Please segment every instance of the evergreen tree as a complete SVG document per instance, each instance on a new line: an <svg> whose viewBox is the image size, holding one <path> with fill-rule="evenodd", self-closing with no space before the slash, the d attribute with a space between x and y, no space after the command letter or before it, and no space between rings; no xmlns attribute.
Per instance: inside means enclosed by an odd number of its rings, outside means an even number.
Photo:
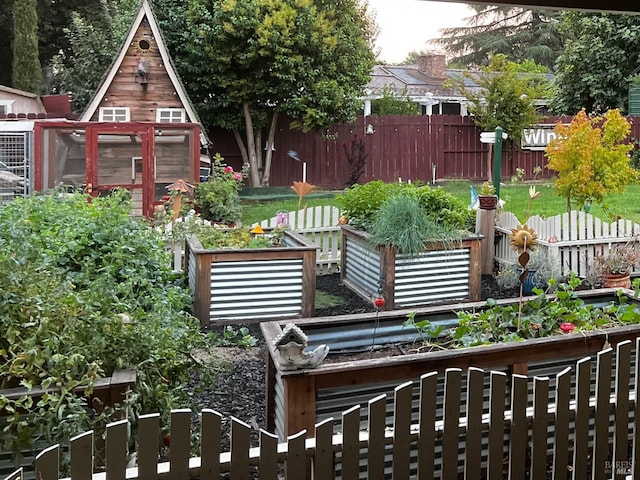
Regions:
<svg viewBox="0 0 640 480"><path fill-rule="evenodd" d="M559 28L560 12L554 11L525 9L511 6L481 5L468 5L475 10L476 14L468 19L469 26L441 29L442 38L431 41L452 56L449 63L471 68L489 64L493 55L502 54L510 61L517 62L532 60L536 63L547 67L548 71L554 71L556 58L563 49L564 37Z"/></svg>
<svg viewBox="0 0 640 480"><path fill-rule="evenodd" d="M38 21L36 0L14 0L14 37L12 79L12 84L14 88L34 93L38 95L42 94L42 70L40 64L38 48Z"/></svg>

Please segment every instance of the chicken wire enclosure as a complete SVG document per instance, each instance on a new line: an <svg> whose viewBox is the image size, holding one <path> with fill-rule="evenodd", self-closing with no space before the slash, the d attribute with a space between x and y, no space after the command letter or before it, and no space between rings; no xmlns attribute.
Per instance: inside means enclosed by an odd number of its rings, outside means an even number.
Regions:
<svg viewBox="0 0 640 480"><path fill-rule="evenodd" d="M10 201L19 196L23 196L29 194L32 190L32 180L31 176L33 161L33 132L29 131L27 132L0 132L0 203L5 203Z"/></svg>

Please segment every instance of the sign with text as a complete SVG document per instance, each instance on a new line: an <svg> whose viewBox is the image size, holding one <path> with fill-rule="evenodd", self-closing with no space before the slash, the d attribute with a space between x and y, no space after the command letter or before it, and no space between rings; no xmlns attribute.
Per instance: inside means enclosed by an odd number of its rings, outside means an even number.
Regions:
<svg viewBox="0 0 640 480"><path fill-rule="evenodd" d="M553 131L555 125L539 125L535 127L523 129L523 133L521 147L522 149L537 150L545 150L550 140L554 139L556 135Z"/></svg>

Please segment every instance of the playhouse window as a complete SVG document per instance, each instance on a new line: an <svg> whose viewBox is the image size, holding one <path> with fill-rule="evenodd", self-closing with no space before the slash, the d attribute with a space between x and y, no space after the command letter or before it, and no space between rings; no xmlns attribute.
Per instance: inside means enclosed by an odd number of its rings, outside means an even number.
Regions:
<svg viewBox="0 0 640 480"><path fill-rule="evenodd" d="M159 123L185 123L185 110L181 108L162 108L157 110L156 115L156 121Z"/></svg>
<svg viewBox="0 0 640 480"><path fill-rule="evenodd" d="M99 113L99 121L103 122L128 122L130 119L130 112L128 107L101 107Z"/></svg>
<svg viewBox="0 0 640 480"><path fill-rule="evenodd" d="M12 100L0 100L0 114L4 114L5 115L11 113L12 113L12 104L15 102Z"/></svg>

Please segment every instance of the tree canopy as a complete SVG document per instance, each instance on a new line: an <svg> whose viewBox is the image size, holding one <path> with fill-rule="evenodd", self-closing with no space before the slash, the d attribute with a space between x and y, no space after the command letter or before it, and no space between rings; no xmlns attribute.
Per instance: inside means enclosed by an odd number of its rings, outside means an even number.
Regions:
<svg viewBox="0 0 640 480"><path fill-rule="evenodd" d="M562 27L568 37L564 51L558 58L555 83L556 89L551 102L552 112L559 114L574 114L583 108L588 112L602 113L610 109L618 108L626 113L628 101L628 78L640 68L640 17L632 15L599 14L572 12L565 13Z"/></svg>
<svg viewBox="0 0 640 480"><path fill-rule="evenodd" d="M519 62L530 60L547 67L548 71L554 71L556 58L563 48L564 36L559 29L560 11L534 10L510 6L482 5L468 5L477 12L468 19L469 26L441 29L441 38L431 41L436 45L441 47L451 56L450 63L466 67L476 67L489 64L494 55L503 54L508 61Z"/></svg>
<svg viewBox="0 0 640 480"><path fill-rule="evenodd" d="M468 110L474 117L474 122L485 131L492 131L499 126L509 135L509 139L519 144L522 136L523 129L537 122L539 117L536 111L534 101L539 98L545 98L549 84L546 78L532 62L517 63L508 61L504 55L495 55L488 66L482 67L480 73L473 71L464 71L461 76L454 81L452 86L468 100ZM465 79L476 84L479 88L470 88L465 85Z"/></svg>
<svg viewBox="0 0 640 480"><path fill-rule="evenodd" d="M36 0L14 0L14 33L12 79L13 86L18 89L40 95L42 88L42 73L38 53L37 19Z"/></svg>
<svg viewBox="0 0 640 480"><path fill-rule="evenodd" d="M199 57L206 74L199 78L185 78L196 93L201 117L211 124L234 131L243 155L250 166L251 186L268 185L271 162L271 149L267 148L264 162L262 158L262 129L267 127L266 144L273 145L278 114L285 114L292 119L291 127L306 130L319 130L336 123L352 120L360 109L362 96L375 60L372 51L365 7L356 0L287 0L275 2L271 0L198 0L193 2L189 14L191 31L198 32L191 44L190 58Z"/></svg>

